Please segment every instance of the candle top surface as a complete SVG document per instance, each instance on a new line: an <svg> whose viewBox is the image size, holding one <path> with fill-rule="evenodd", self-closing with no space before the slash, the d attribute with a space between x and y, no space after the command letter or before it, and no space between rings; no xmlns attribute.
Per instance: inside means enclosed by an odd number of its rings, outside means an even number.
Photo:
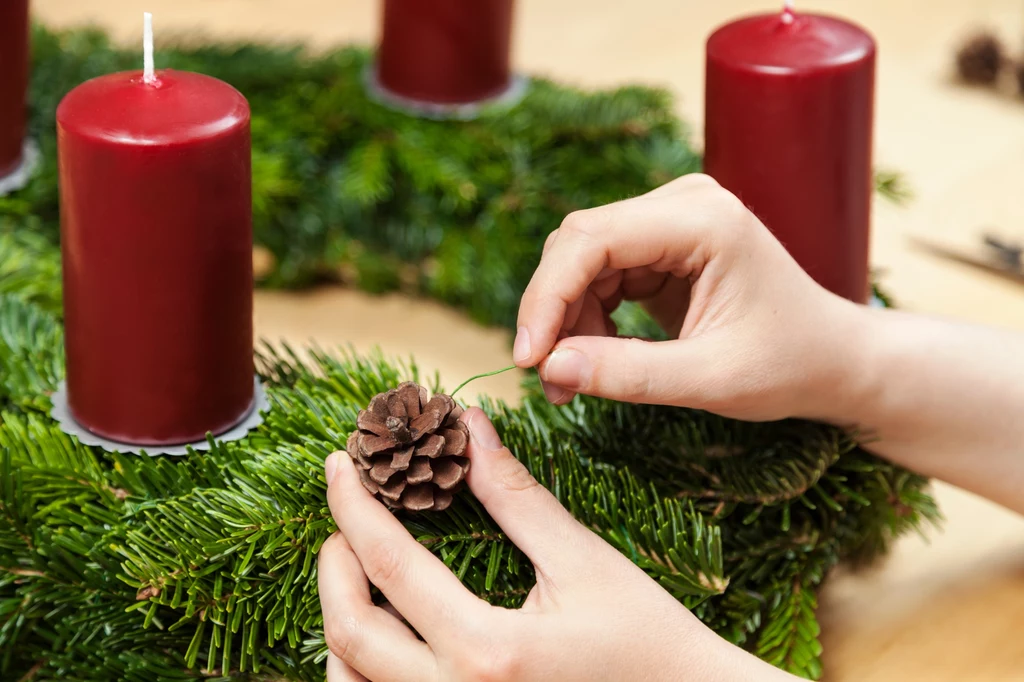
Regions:
<svg viewBox="0 0 1024 682"><path fill-rule="evenodd" d="M812 14L781 14L775 13L747 17L721 27L708 39L707 50L709 59L766 72L791 73L809 71L855 63L873 54L876 49L874 39L862 28L839 18Z"/></svg>
<svg viewBox="0 0 1024 682"><path fill-rule="evenodd" d="M98 77L81 84L65 96L57 110L57 121L59 129L95 139L129 145L152 146L167 146L218 137L249 121L250 113L248 102L241 93L226 83L210 76L182 71L162 70L157 72L157 83L144 84L142 71L116 73Z"/></svg>

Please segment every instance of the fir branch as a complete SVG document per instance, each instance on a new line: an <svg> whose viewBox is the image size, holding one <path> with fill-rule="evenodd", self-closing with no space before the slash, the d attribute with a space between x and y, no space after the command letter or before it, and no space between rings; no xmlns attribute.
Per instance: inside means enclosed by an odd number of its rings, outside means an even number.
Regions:
<svg viewBox="0 0 1024 682"><path fill-rule="evenodd" d="M822 647L819 640L820 630L816 615L817 598L813 587L821 577L814 566L810 566L794 578L792 582L776 593L768 616L769 624L760 633L755 653L768 662L801 677L814 680L819 679L822 673L821 655Z"/></svg>
<svg viewBox="0 0 1024 682"><path fill-rule="evenodd" d="M35 221L25 220L24 225L0 217L0 292L0 296L13 295L38 304L49 312L59 314L61 307L60 270L60 251L52 242L34 231Z"/></svg>
<svg viewBox="0 0 1024 682"><path fill-rule="evenodd" d="M26 512L19 515L27 530L41 518L84 531L70 548L103 569L69 574L48 563L19 578L77 591L78 599L105 599L131 606L123 626L169 628L188 651L187 670L219 659L242 671L277 660L280 647L296 647L323 623L315 590L315 553L334 527L325 505L321 463L354 429L356 415L373 395L417 375L414 366L399 367L382 359L313 350L304 361L286 349L267 351L259 360L275 406L262 427L250 438L175 461L99 453L75 444L40 417L4 414L0 442L17 461L23 477L8 480L32 500L63 500L43 517ZM808 444L824 442L818 429L802 428L798 423L767 426L733 425L683 410L630 406L579 398L571 408L553 408L534 391L519 410L486 401L484 405L508 445L576 517L633 560L709 623L740 640L758 618L749 609L776 594L776 571L755 574L739 566L727 570L725 556L735 556L722 532L740 509L711 516L651 486L617 463L651 449L687 462L699 459L703 448L722 443L743 443L746 456L710 457L704 467L724 462L757 470L766 464L758 456L785 457L773 443L808 437ZM462 493L447 514L404 518L407 527L481 597L512 608L521 603L533 582L532 567L468 494ZM758 514L759 564L785 568L791 540L803 537L771 520L783 507L771 500L758 504L775 510ZM896 476L874 490L869 480L852 484L861 499L885 508L889 499L918 504L910 495L920 481ZM859 458L844 469L842 452L826 447L818 457L845 479L874 466ZM104 507L122 516L103 517L104 532L87 518ZM113 636L104 645L119 656L135 655ZM809 516L800 520L800 534L820 522ZM740 598L753 588L765 595L761 601ZM831 557L839 556L842 544L824 544ZM54 614L58 625L71 616L64 609ZM67 490L89 490L89 499ZM721 475L704 483L724 485ZM98 509L90 499L104 500Z"/></svg>

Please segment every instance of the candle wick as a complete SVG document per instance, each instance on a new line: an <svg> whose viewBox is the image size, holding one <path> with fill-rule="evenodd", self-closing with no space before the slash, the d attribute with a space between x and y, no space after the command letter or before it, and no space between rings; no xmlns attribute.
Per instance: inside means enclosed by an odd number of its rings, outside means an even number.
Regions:
<svg viewBox="0 0 1024 682"><path fill-rule="evenodd" d="M148 12L144 12L144 68L143 79L144 83L152 85L157 82L154 66L154 46L152 22L152 14Z"/></svg>
<svg viewBox="0 0 1024 682"><path fill-rule="evenodd" d="M794 23L795 15L794 4L793 0L784 0L784 10L782 16L783 23L788 24Z"/></svg>

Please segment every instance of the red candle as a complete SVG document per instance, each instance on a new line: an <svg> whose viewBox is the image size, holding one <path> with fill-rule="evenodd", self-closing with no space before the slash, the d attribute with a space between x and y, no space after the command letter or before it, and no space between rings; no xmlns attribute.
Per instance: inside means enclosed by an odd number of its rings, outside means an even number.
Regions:
<svg viewBox="0 0 1024 682"><path fill-rule="evenodd" d="M782 13L748 17L722 27L707 42L705 171L738 196L771 229L803 268L826 289L861 304L869 299L869 253L870 209L873 190L872 149L876 49L874 39L862 29L843 20L821 15L795 14L788 9Z"/></svg>
<svg viewBox="0 0 1024 682"><path fill-rule="evenodd" d="M20 167L26 129L26 95L29 73L29 15L28 0L1 0L0 5L0 178L7 176Z"/></svg>
<svg viewBox="0 0 1024 682"><path fill-rule="evenodd" d="M104 438L137 445L165 445L192 442L227 431L249 412L254 398L250 114L247 100L231 86L209 76L166 70L147 83L140 71L99 77L77 87L60 103L57 114L68 401L71 412L80 425Z"/></svg>
<svg viewBox="0 0 1024 682"><path fill-rule="evenodd" d="M503 93L511 84L510 56L514 0L383 0L383 29L377 56L377 79L387 91L409 99L438 104L463 104L488 99Z"/></svg>

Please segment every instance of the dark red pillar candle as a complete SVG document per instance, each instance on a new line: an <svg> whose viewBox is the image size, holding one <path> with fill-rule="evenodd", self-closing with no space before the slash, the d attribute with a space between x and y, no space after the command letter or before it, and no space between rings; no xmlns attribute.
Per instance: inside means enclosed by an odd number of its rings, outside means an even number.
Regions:
<svg viewBox="0 0 1024 682"><path fill-rule="evenodd" d="M876 47L873 38L862 29L838 18L789 12L748 17L722 27L707 42L705 171L734 193L771 229L803 268L825 288L861 304L869 299L869 255L870 209L873 190L872 149Z"/></svg>
<svg viewBox="0 0 1024 682"><path fill-rule="evenodd" d="M510 67L511 36L514 0L383 0L383 28L377 55L377 77L382 86L394 94L410 99L439 104L460 104L483 100L499 95L509 87L511 78Z"/></svg>
<svg viewBox="0 0 1024 682"><path fill-rule="evenodd" d="M26 96L29 74L29 0L0 0L0 178L7 176L18 168L21 163L26 127Z"/></svg>
<svg viewBox="0 0 1024 682"><path fill-rule="evenodd" d="M154 84L144 83L141 72L113 74L85 82L67 95L57 110L68 400L72 414L81 425L105 438L140 445L162 445L190 442L230 429L249 411L254 397L253 341L250 111L241 93L215 78L186 72L160 71Z"/></svg>

